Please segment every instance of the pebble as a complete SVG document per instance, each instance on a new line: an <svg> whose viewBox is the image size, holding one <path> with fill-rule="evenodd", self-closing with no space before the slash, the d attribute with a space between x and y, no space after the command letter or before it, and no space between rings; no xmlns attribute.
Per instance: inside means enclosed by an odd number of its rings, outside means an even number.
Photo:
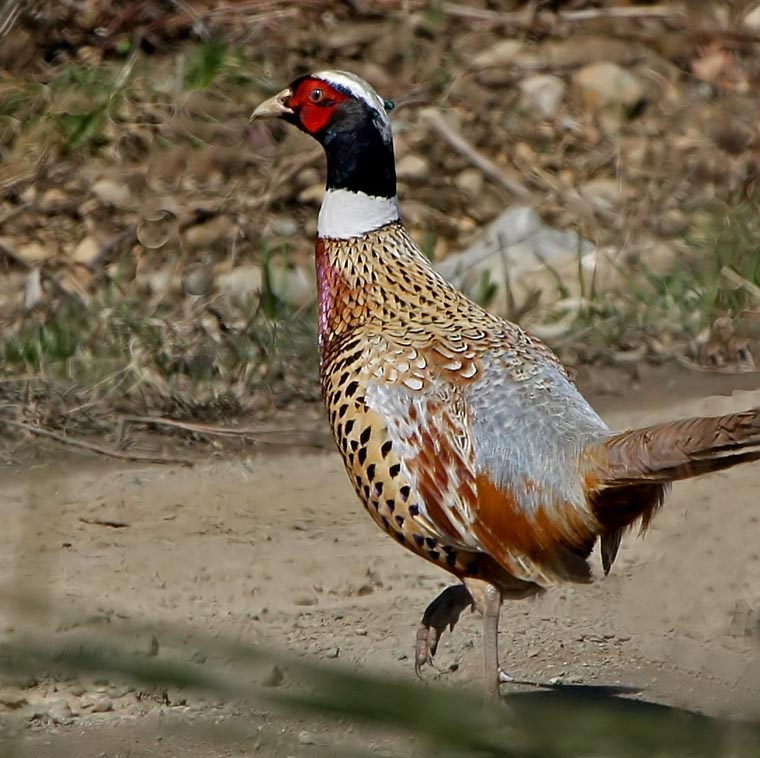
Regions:
<svg viewBox="0 0 760 758"><path fill-rule="evenodd" d="M101 697L94 697L91 702L91 708L94 713L105 713L113 710L113 703L108 697L103 696Z"/></svg>
<svg viewBox="0 0 760 758"><path fill-rule="evenodd" d="M555 75L545 74L537 74L526 78L520 83L521 103L527 110L536 112L547 119L555 116L564 98L567 87L564 81Z"/></svg>
<svg viewBox="0 0 760 758"><path fill-rule="evenodd" d="M293 266L277 261L271 261L269 267L269 279L272 291L279 299L290 306L298 308L306 306L313 302L316 297L316 286L314 280L314 273L311 267L307 269L297 266Z"/></svg>
<svg viewBox="0 0 760 758"><path fill-rule="evenodd" d="M202 224L196 225L187 230L184 237L185 243L189 249L196 250L206 250L213 247L221 241L226 243L227 239L231 238L234 232L235 225L229 217L225 215L220 215Z"/></svg>
<svg viewBox="0 0 760 758"><path fill-rule="evenodd" d="M472 67L476 69L481 68L508 66L514 62L524 47L523 43L517 40L511 39L502 39L475 56L472 62Z"/></svg>
<svg viewBox="0 0 760 758"><path fill-rule="evenodd" d="M131 195L126 184L122 182L116 182L109 179L100 179L93 184L92 191L96 198L104 204L112 206L116 208L126 209L131 207Z"/></svg>
<svg viewBox="0 0 760 758"><path fill-rule="evenodd" d="M16 255L27 264L31 266L41 263L52 257L51 252L41 244L37 242L29 242L25 244L17 246L6 240L0 238L0 243Z"/></svg>
<svg viewBox="0 0 760 758"><path fill-rule="evenodd" d="M421 181L427 179L430 173L430 165L428 160L421 156L411 153L406 155L398 161L396 169L398 179L402 181Z"/></svg>
<svg viewBox="0 0 760 758"><path fill-rule="evenodd" d="M460 172L454 179L454 183L457 188L466 195L469 200L474 200L481 193L484 183L482 172L477 169L469 168Z"/></svg>
<svg viewBox="0 0 760 758"><path fill-rule="evenodd" d="M338 647L334 647L336 648L331 649L326 652L325 657L329 659L336 659L338 658L340 653L340 648Z"/></svg>
<svg viewBox="0 0 760 758"><path fill-rule="evenodd" d="M298 738L299 744L304 745L314 745L316 744L314 739L310 732L304 730L299 733Z"/></svg>
<svg viewBox="0 0 760 758"><path fill-rule="evenodd" d="M319 171L313 167L307 167L298 173L295 179L295 185L300 189L305 189L320 184L321 177Z"/></svg>
<svg viewBox="0 0 760 758"><path fill-rule="evenodd" d="M258 296L262 290L263 278L263 272L260 266L251 264L238 266L230 271L219 274L216 278L216 287L217 291L229 297L234 304L242 308L249 306L251 299Z"/></svg>
<svg viewBox="0 0 760 758"><path fill-rule="evenodd" d="M755 31L760 31L760 6L756 6L746 14L743 21L745 26L749 29Z"/></svg>
<svg viewBox="0 0 760 758"><path fill-rule="evenodd" d="M97 256L101 247L93 237L89 236L81 240L74 249L71 257L73 261L86 265L89 265Z"/></svg>
<svg viewBox="0 0 760 758"><path fill-rule="evenodd" d="M321 205L325 192L325 188L324 184L320 182L307 187L300 192L298 196L299 203L308 204L316 206Z"/></svg>
<svg viewBox="0 0 760 758"><path fill-rule="evenodd" d="M44 292L41 279L41 270L38 266L30 271L25 280L24 289L24 309L29 312L44 300Z"/></svg>
<svg viewBox="0 0 760 758"><path fill-rule="evenodd" d="M296 235L299 231L298 223L293 218L278 218L273 221L272 228L275 233L284 236L288 237Z"/></svg>
<svg viewBox="0 0 760 758"><path fill-rule="evenodd" d="M609 211L614 209L622 200L622 194L619 182L615 179L603 178L590 180L579 187L579 192L583 199L593 207L596 211Z"/></svg>
<svg viewBox="0 0 760 758"><path fill-rule="evenodd" d="M183 270L181 279L184 290L187 294L198 296L206 295L211 291L214 285L213 271L210 266L202 264L191 264Z"/></svg>
<svg viewBox="0 0 760 758"><path fill-rule="evenodd" d="M574 84L580 89L587 106L596 109L611 105L617 105L631 108L644 98L644 90L643 86L637 77L626 69L613 62L600 62L584 66L574 76Z"/></svg>

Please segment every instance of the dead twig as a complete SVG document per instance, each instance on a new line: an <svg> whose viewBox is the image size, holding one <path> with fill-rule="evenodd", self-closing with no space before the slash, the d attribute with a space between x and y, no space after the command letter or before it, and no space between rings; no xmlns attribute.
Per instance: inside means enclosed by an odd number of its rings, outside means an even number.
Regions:
<svg viewBox="0 0 760 758"><path fill-rule="evenodd" d="M148 455L143 455L136 453L122 452L67 436L23 422L0 418L0 424L14 428L24 430L36 436L54 440L60 444L104 456L126 461L148 463L171 464L186 466L194 466L193 462L187 459Z"/></svg>
<svg viewBox="0 0 760 758"><path fill-rule="evenodd" d="M80 517L79 522L90 525L103 526L116 529L127 528L131 525L127 522L104 519L91 519Z"/></svg>
<svg viewBox="0 0 760 758"><path fill-rule="evenodd" d="M462 135L457 132L446 123L440 112L434 109L424 109L420 115L421 120L435 131L458 152L466 158L487 176L500 184L513 194L524 200L531 197L530 191L521 184L507 177L493 162L467 142Z"/></svg>
<svg viewBox="0 0 760 758"><path fill-rule="evenodd" d="M304 430L282 428L264 429L259 429L251 427L223 427L199 423L181 421L163 417L130 415L120 417L121 422L170 427L184 431L212 436L233 437L258 437L279 434L302 434ZM277 441L267 440L268 444L283 444L292 445L294 441L290 440ZM321 447L321 445L313 441L306 441L299 444Z"/></svg>
<svg viewBox="0 0 760 758"><path fill-rule="evenodd" d="M441 9L444 13L456 17L514 26L531 27L537 22L548 22L580 23L601 19L624 20L684 18L686 14L683 6L662 4L647 6L590 8L586 9L549 12L528 13L524 11L502 12L468 6L456 3L443 3Z"/></svg>
<svg viewBox="0 0 760 758"><path fill-rule="evenodd" d="M721 275L737 288L742 288L755 299L760 300L760 287L747 279L728 266L724 266L721 270Z"/></svg>

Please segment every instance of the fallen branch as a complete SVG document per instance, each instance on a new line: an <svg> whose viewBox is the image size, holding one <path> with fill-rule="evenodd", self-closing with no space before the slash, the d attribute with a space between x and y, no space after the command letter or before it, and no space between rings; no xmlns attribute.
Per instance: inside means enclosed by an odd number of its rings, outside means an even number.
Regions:
<svg viewBox="0 0 760 758"><path fill-rule="evenodd" d="M739 274L734 270L728 266L724 266L721 270L721 275L737 288L742 288L749 294L756 299L760 300L760 287Z"/></svg>
<svg viewBox="0 0 760 758"><path fill-rule="evenodd" d="M22 422L0 418L0 425L24 430L36 436L54 440L60 444L104 456L132 462L170 464L186 466L194 466L193 462L187 459L147 455L143 455L136 453L123 452L104 447L93 443L89 443Z"/></svg>
<svg viewBox="0 0 760 758"><path fill-rule="evenodd" d="M285 434L302 433L302 430L277 428L273 429L259 429L251 427L223 427L199 423L188 422L162 417L128 415L119 417L123 423L136 423L148 425L163 426L199 434L203 434L211 436L234 437L258 437L276 434ZM276 441L268 439L268 444L282 444L293 445L293 440ZM313 441L298 443L309 446L320 447L322 446Z"/></svg>
<svg viewBox="0 0 760 758"><path fill-rule="evenodd" d="M530 199L531 193L523 185L509 178L493 162L467 142L462 135L457 132L446 123L439 111L432 109L424 109L420 115L421 120L433 129L458 152L466 158L487 176L500 184L509 191L521 199Z"/></svg>
<svg viewBox="0 0 760 758"><path fill-rule="evenodd" d="M535 22L553 22L580 23L600 19L623 20L654 19L668 19L685 17L684 7L679 5L658 5L631 7L611 7L551 12L521 11L501 12L454 3L442 3L441 10L445 13L456 17L515 26L532 27Z"/></svg>

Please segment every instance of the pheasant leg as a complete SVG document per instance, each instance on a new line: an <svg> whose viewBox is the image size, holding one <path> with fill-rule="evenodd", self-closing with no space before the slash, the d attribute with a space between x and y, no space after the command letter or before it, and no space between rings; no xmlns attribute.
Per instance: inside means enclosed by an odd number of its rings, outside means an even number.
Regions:
<svg viewBox="0 0 760 758"><path fill-rule="evenodd" d="M517 681L501 667L498 654L498 631L502 598L501 592L494 586L481 580L473 579L465 579L464 583L473 599L475 607L482 613L484 618L483 637L485 673L488 693L495 696L498 692L499 684Z"/></svg>
<svg viewBox="0 0 760 758"><path fill-rule="evenodd" d="M483 594L483 614L484 618L483 633L484 667L486 690L487 694L492 697L498 697L499 691L499 686L502 681L509 681L513 679L501 669L498 653L498 629L502 598L498 589L492 585L487 585Z"/></svg>
<svg viewBox="0 0 760 758"><path fill-rule="evenodd" d="M441 634L448 627L451 632L459 619L461 614L467 607L474 608L474 600L465 585L457 584L446 588L428 605L423 615L422 621L417 633L415 655L415 673L421 678L422 667L427 664L434 667L434 660Z"/></svg>
<svg viewBox="0 0 760 758"><path fill-rule="evenodd" d="M498 654L498 627L502 600L500 592L490 584L477 580L465 579L463 584L455 585L445 588L427 607L417 634L415 656L415 672L421 678L423 665L434 666L434 660L441 634L448 628L452 631L466 607L479 610L484 616L484 662L489 694L497 695L499 684L516 681L500 666Z"/></svg>

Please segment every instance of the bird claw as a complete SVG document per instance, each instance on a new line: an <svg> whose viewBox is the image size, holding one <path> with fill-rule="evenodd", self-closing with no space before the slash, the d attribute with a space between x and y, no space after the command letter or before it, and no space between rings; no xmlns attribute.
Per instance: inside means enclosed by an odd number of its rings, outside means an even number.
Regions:
<svg viewBox="0 0 760 758"><path fill-rule="evenodd" d="M448 628L452 631L464 609L468 607L474 608L474 601L468 590L463 584L446 587L427 607L423 615L422 621L416 635L415 658L415 673L422 679L422 668L426 665L435 668L434 659L442 633Z"/></svg>

